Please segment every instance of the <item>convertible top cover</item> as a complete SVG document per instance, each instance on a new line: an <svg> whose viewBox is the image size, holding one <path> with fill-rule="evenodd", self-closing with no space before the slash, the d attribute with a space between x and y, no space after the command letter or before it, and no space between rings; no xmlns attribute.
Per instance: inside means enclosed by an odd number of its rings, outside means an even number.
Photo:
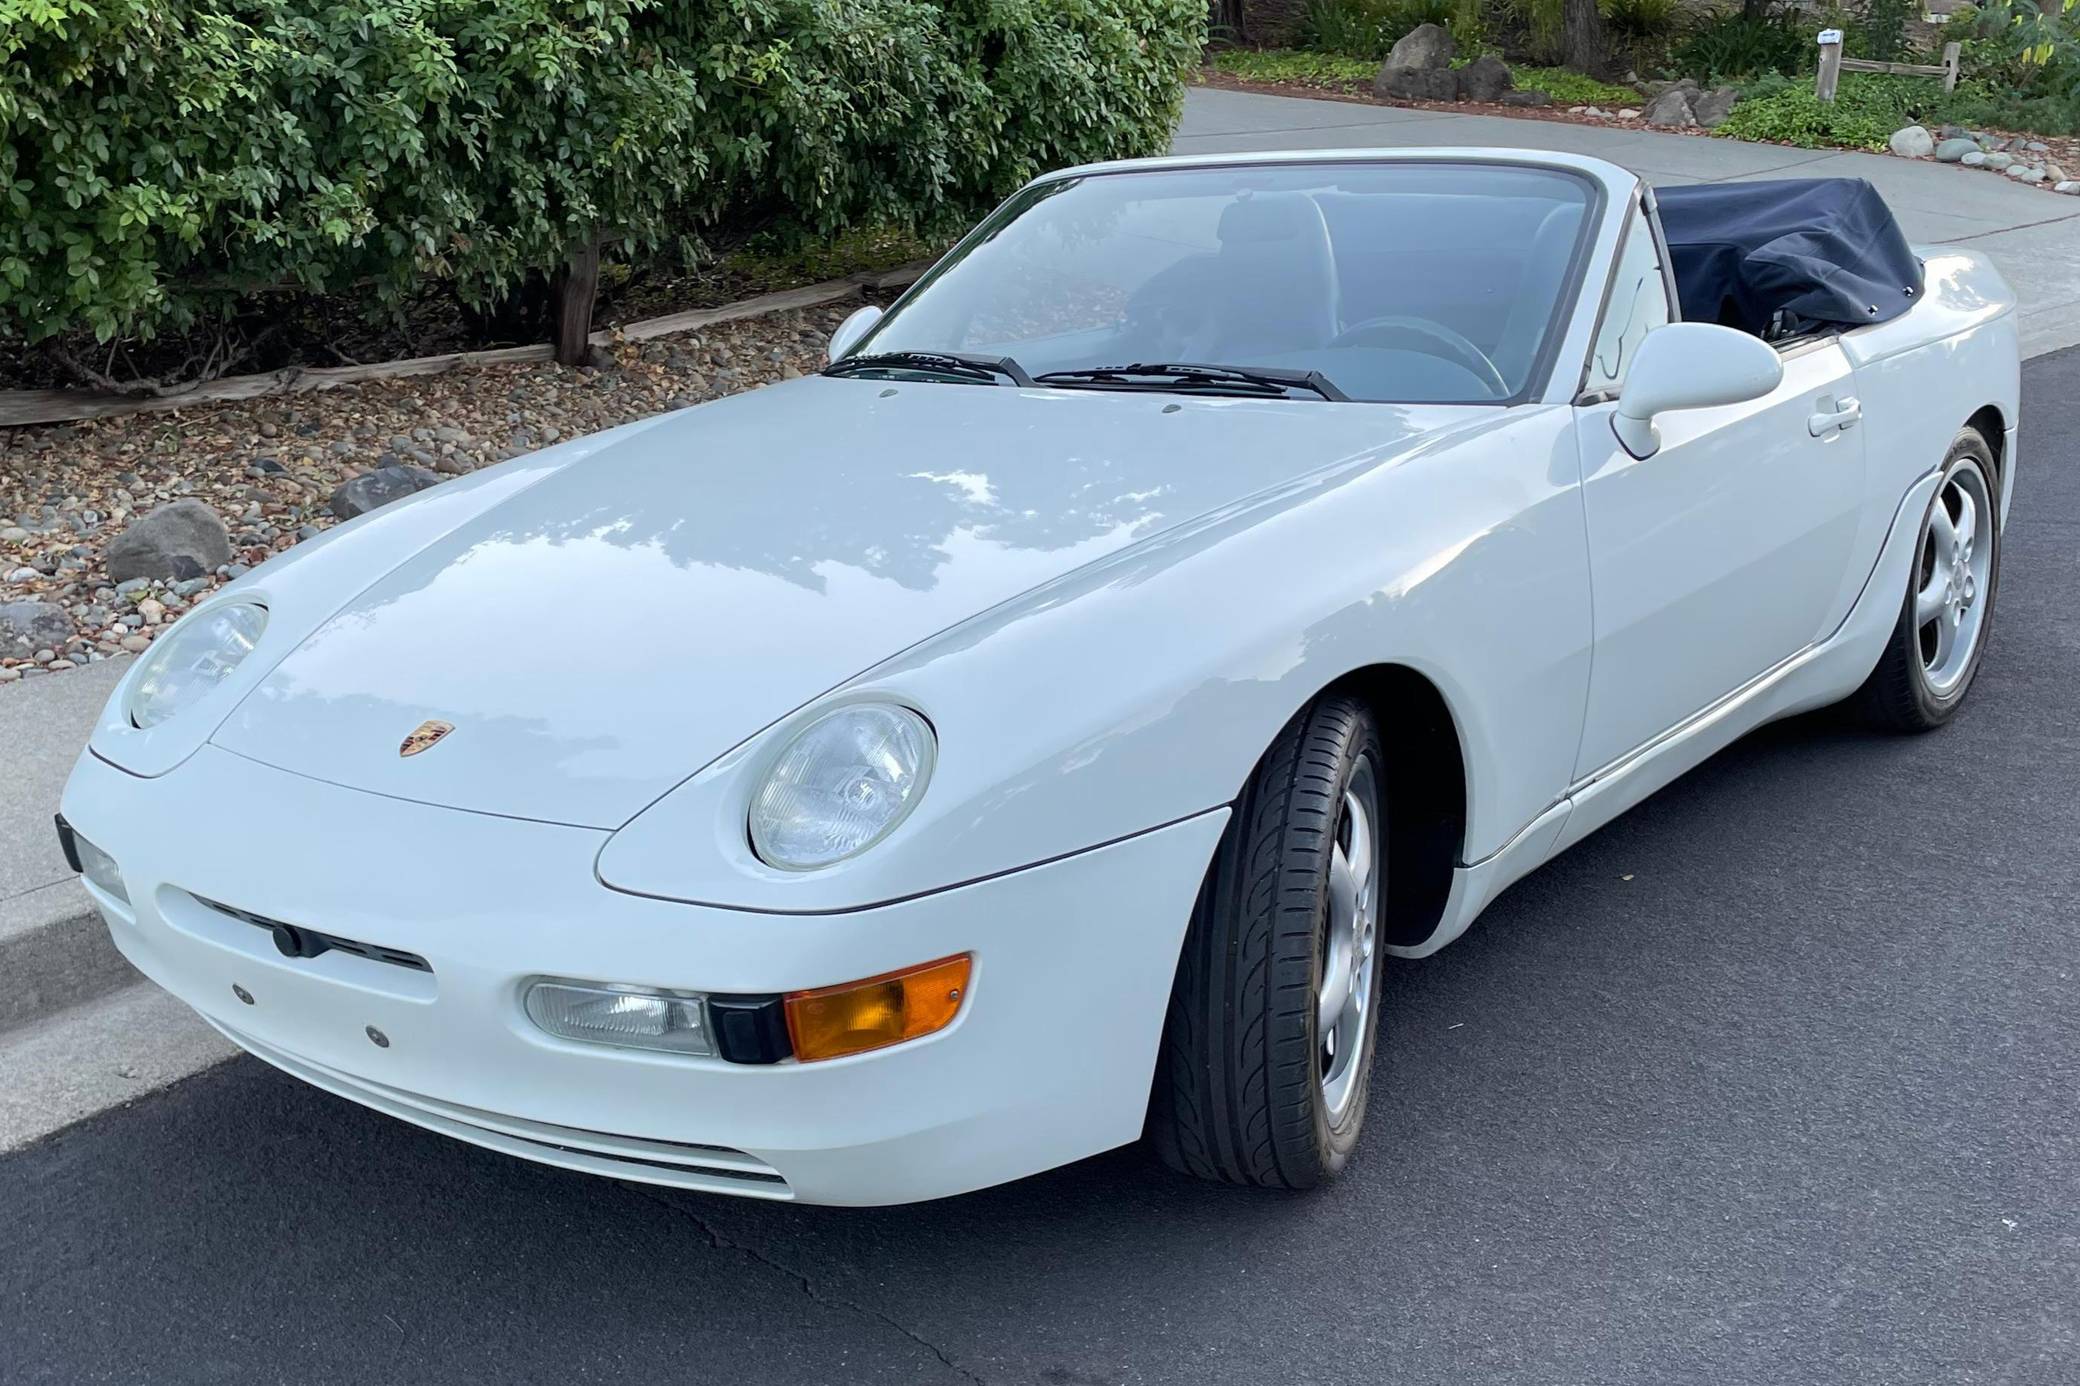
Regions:
<svg viewBox="0 0 2080 1386"><path fill-rule="evenodd" d="M1657 190L1656 197L1684 319L1736 327L1770 340L1825 326L1861 326L1902 316L1923 293L1922 268L1884 200L1864 179L1810 179L1685 186Z"/></svg>

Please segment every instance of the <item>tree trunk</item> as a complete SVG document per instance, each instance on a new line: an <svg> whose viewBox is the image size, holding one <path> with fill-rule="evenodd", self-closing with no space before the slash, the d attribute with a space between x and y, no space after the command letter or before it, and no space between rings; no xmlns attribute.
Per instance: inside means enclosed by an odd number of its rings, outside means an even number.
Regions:
<svg viewBox="0 0 2080 1386"><path fill-rule="evenodd" d="M555 316L554 359L567 366L584 365L590 356L589 338L599 279L601 245L594 239L573 252L567 265L557 276L553 292Z"/></svg>
<svg viewBox="0 0 2080 1386"><path fill-rule="evenodd" d="M1607 39L1597 0L1563 0L1563 42L1566 67L1601 79L1610 75L1611 61Z"/></svg>
<svg viewBox="0 0 2080 1386"><path fill-rule="evenodd" d="M1767 18L1772 4L1772 0L1742 0L1741 15L1744 20L1759 21Z"/></svg>

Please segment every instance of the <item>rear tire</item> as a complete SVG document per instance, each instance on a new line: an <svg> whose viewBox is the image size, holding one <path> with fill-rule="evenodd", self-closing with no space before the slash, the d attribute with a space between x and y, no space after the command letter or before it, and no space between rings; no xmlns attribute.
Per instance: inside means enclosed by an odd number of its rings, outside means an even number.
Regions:
<svg viewBox="0 0 2080 1386"><path fill-rule="evenodd" d="M1920 520L1921 530L1899 617L1880 660L1853 700L1864 720L1878 729L1902 733L1926 732L1946 724L1962 704L1978 671L1991 631L1999 579L2000 549L1996 474L1989 446L1975 429L1966 428L1951 445L1940 484Z"/></svg>
<svg viewBox="0 0 2080 1386"><path fill-rule="evenodd" d="M1174 984L1150 1107L1150 1138L1161 1159L1179 1171L1218 1182L1286 1189L1311 1188L1343 1169L1354 1151L1365 1114L1377 1028L1379 914L1385 894L1385 771L1379 734L1368 708L1350 697L1330 695L1317 700L1284 728L1241 794L1197 901Z"/></svg>

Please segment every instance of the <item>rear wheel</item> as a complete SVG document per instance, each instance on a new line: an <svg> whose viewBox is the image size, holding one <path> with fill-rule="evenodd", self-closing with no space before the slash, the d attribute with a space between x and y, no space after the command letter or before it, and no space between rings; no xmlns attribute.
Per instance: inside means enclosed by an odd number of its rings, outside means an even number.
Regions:
<svg viewBox="0 0 2080 1386"><path fill-rule="evenodd" d="M1320 698L1283 730L1243 791L1197 902L1174 984L1150 1115L1150 1135L1161 1158L1180 1171L1222 1182L1294 1189L1311 1187L1339 1171L1351 1157L1364 1119L1377 1026L1379 916L1384 893L1385 774L1381 741L1369 710L1346 696Z"/></svg>
<svg viewBox="0 0 2080 1386"><path fill-rule="evenodd" d="M1928 731L1945 724L1962 704L1981 662L1990 630L1999 576L2000 544L1994 471L1990 450L1977 430L1966 429L1952 445L1940 484L1926 511L1901 613L1883 656L1856 697L1865 718L1882 729L1903 732Z"/></svg>

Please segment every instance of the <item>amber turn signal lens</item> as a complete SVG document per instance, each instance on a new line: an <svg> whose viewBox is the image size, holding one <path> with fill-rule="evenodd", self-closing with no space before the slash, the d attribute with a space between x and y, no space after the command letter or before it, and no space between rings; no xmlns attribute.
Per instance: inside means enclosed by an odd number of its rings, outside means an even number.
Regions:
<svg viewBox="0 0 2080 1386"><path fill-rule="evenodd" d="M934 1033L954 1020L966 992L971 964L970 955L959 955L893 973L836 986L787 993L783 1001L795 1058L804 1062L833 1058L883 1047Z"/></svg>

